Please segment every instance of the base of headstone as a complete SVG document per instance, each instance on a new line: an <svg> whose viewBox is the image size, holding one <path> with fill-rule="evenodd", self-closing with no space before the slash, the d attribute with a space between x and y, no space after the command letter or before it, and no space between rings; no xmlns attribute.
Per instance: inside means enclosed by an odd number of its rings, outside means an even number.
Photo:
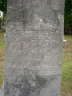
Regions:
<svg viewBox="0 0 72 96"><path fill-rule="evenodd" d="M4 82L0 91L0 96L4 96ZM61 96L61 95L60 94L60 96Z"/></svg>

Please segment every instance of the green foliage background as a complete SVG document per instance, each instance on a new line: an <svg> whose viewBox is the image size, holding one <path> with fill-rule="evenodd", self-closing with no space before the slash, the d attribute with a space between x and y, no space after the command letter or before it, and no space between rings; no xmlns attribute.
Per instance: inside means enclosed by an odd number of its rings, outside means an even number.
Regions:
<svg viewBox="0 0 72 96"><path fill-rule="evenodd" d="M4 12L5 14L7 11L7 0L0 0L0 11Z"/></svg>
<svg viewBox="0 0 72 96"><path fill-rule="evenodd" d="M72 26L72 0L65 0L65 26Z"/></svg>

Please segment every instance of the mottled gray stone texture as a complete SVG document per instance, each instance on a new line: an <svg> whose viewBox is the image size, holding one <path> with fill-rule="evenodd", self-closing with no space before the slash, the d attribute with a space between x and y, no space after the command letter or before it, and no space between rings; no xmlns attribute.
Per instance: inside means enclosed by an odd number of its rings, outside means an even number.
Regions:
<svg viewBox="0 0 72 96"><path fill-rule="evenodd" d="M6 38L6 42L5 61L5 71L4 90L4 96L60 96L61 77L62 67L62 58L63 40L63 36L64 10L64 0L8 0L7 15L7 21Z"/></svg>

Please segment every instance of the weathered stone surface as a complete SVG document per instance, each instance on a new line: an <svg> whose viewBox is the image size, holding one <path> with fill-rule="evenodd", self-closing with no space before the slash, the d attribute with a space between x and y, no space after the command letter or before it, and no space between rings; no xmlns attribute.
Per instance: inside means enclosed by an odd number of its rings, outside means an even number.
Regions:
<svg viewBox="0 0 72 96"><path fill-rule="evenodd" d="M6 44L5 63L5 78L4 83L5 81L4 88L4 96L60 96L61 77L62 63L62 57L63 37L63 27L64 7L64 0L8 0L7 24L6 35Z"/></svg>

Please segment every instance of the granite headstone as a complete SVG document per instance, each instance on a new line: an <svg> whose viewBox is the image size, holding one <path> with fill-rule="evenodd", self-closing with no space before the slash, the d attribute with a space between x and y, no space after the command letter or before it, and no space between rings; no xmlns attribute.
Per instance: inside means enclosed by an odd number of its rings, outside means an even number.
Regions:
<svg viewBox="0 0 72 96"><path fill-rule="evenodd" d="M62 63L62 58L63 42L63 38L64 10L64 0L8 0L7 15L6 41L5 60L5 70L4 89L4 96L60 96L61 83Z"/></svg>

